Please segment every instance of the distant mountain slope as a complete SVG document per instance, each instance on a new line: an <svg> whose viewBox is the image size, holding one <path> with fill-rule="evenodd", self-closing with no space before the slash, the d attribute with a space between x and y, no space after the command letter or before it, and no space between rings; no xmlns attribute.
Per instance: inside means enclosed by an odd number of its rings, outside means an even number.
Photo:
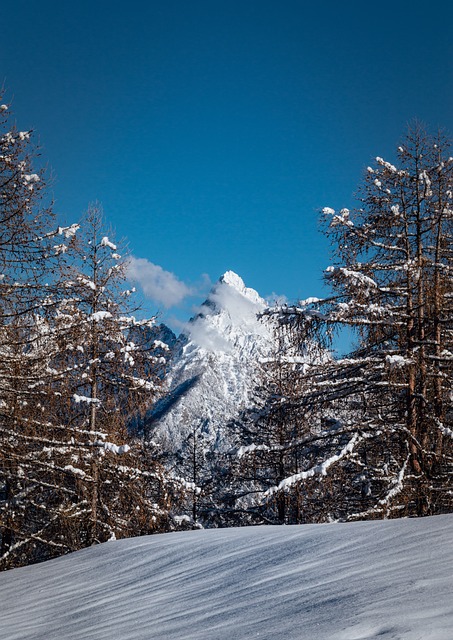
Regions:
<svg viewBox="0 0 453 640"><path fill-rule="evenodd" d="M453 516L337 524L204 530L166 534L107 543L39 565L0 573L0 637L5 640L246 640L252 638L297 640L451 640L453 625L453 547L451 540Z"/></svg>
<svg viewBox="0 0 453 640"><path fill-rule="evenodd" d="M274 346L272 329L269 321L260 320L257 316L267 308L267 303L252 288L247 288L241 278L232 271L227 271L214 286L199 312L187 325L186 336L182 336L174 348L174 354L169 373L170 394L154 407L153 417L155 423L156 437L165 446L174 450L178 448L187 436L188 431L201 423L214 449L221 449L228 446L228 436L224 429L225 423L249 403L251 393L257 382L257 366L261 358L269 355Z"/></svg>

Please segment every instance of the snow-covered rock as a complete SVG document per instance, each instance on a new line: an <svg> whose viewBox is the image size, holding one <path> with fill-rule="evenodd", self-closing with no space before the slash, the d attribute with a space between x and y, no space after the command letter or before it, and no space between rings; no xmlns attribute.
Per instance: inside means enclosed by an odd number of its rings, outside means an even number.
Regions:
<svg viewBox="0 0 453 640"><path fill-rule="evenodd" d="M274 344L272 328L269 319L260 319L259 315L267 308L267 304L254 289L246 287L242 279L232 271L228 271L215 284L196 316L187 324L185 335L181 337L169 371L169 395L155 406L153 415L155 438L163 444L173 450L178 449L190 431L200 425L215 449L222 449L228 446L228 435L225 431L225 424L247 406L256 383L259 362L270 354Z"/></svg>

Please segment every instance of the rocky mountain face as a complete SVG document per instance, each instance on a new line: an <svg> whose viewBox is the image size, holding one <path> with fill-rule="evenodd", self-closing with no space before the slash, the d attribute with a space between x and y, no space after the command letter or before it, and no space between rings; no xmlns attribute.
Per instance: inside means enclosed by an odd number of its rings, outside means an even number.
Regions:
<svg viewBox="0 0 453 640"><path fill-rule="evenodd" d="M267 304L255 290L246 287L241 277L229 270L215 284L196 316L190 320L184 333L175 341L169 333L166 337L173 352L168 374L169 394L155 406L151 418L153 438L167 451L183 451L189 436L198 430L211 450L221 451L228 448L229 440L225 425L248 405L257 382L258 366L261 360L270 355L274 345L272 328L268 319L258 317L267 308Z"/></svg>

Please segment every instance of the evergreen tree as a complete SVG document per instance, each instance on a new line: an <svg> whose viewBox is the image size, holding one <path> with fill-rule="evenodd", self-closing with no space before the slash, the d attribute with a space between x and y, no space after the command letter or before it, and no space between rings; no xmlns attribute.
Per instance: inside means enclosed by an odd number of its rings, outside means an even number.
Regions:
<svg viewBox="0 0 453 640"><path fill-rule="evenodd" d="M7 125L8 106L0 106L3 131L0 140L0 565L1 569L39 561L103 540L167 529L172 496L177 491L142 440L130 437L128 423L152 403L161 388L162 356L139 340L141 328L151 325L154 320L136 321L128 301L131 293L124 286L126 264L103 229L101 210L92 206L81 230L79 225L56 228L50 206L44 206L45 186L44 173L33 169L35 152L31 144L31 132L21 132Z"/></svg>
<svg viewBox="0 0 453 640"><path fill-rule="evenodd" d="M320 371L317 383L320 398L336 413L345 415L345 426L355 437L354 445L343 459L334 484L343 488L337 513L344 518L431 514L451 510L452 436L451 392L452 382L452 303L453 159L448 155L449 143L442 136L432 137L415 124L397 151L397 162L393 164L378 157L373 167L369 167L360 194L361 207L353 211L324 209L328 234L333 240L335 262L327 271L327 279L337 293L334 298L319 305L331 328L347 325L355 331L358 346L349 357L338 360L326 371Z"/></svg>
<svg viewBox="0 0 453 640"><path fill-rule="evenodd" d="M66 325L62 337L62 395L66 397L71 439L80 445L73 473L79 477L79 497L84 504L82 544L162 530L166 527L170 496L164 473L142 441L131 437L128 429L132 420L149 408L160 391L161 381L156 372L161 372L162 360L148 344L138 342L141 336L140 327L150 327L155 319L138 321L129 302L132 291L125 288L126 266L110 236L105 234L102 210L97 206L91 206L73 248L75 257L66 276L66 298L59 307L60 321Z"/></svg>
<svg viewBox="0 0 453 640"><path fill-rule="evenodd" d="M368 170L359 194L360 206L353 211L324 209L323 214L334 251L334 262L326 271L326 278L335 294L326 300L311 299L274 311L286 333L287 345L319 344L328 349L335 331L347 326L354 334L356 343L353 353L338 359L321 356L301 368L288 348L281 350L265 372L259 404L239 422L240 464L236 466L237 495L249 502L248 511L272 522L301 522L436 514L452 510L453 432L451 401L453 351L452 338L453 159L448 153L450 143L441 136L431 137L416 124L398 149L395 165L379 157Z"/></svg>
<svg viewBox="0 0 453 640"><path fill-rule="evenodd" d="M49 387L53 374L49 365L54 354L53 343L46 339L46 319L52 311L56 294L55 282L48 276L57 269L58 252L55 248L56 238L72 232L67 228L51 229L54 223L50 205L45 204L45 181L43 171L34 169L37 153L32 144L32 131L18 131L8 120L9 109L7 105L0 105L0 268L0 551L0 566L6 566L37 558L43 545L59 549L59 541L54 539L52 510L46 508L47 495L56 487L45 459L45 448L51 440L45 408L48 402Z"/></svg>

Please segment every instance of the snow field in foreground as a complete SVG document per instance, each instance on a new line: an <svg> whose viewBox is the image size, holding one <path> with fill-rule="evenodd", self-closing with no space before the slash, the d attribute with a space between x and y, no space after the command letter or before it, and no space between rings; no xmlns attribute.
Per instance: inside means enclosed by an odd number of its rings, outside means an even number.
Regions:
<svg viewBox="0 0 453 640"><path fill-rule="evenodd" d="M0 574L0 640L132 640L183 639L230 640L252 638L296 640L403 640L453 640L453 546L451 540L453 516L439 516L431 518L319 525L275 526L183 532L110 542L45 563Z"/></svg>

